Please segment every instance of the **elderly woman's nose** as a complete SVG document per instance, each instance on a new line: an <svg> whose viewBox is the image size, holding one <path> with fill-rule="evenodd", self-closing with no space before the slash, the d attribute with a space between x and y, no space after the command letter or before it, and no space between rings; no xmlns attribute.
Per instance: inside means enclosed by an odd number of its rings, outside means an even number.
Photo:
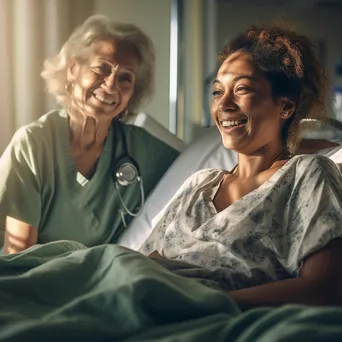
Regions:
<svg viewBox="0 0 342 342"><path fill-rule="evenodd" d="M115 91L117 84L117 77L116 73L113 72L105 78L104 83L102 85L108 93L113 93Z"/></svg>

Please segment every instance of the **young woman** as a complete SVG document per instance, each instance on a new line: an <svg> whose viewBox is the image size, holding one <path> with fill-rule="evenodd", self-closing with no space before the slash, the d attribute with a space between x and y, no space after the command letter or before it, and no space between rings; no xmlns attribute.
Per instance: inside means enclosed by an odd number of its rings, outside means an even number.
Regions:
<svg viewBox="0 0 342 342"><path fill-rule="evenodd" d="M279 27L259 27L253 26L231 42L220 56L222 62L213 85L213 95L211 113L221 135L224 146L238 152L238 164L231 170L210 169L199 171L189 178L155 220L153 231L140 250L145 254L155 258L175 260L198 266L201 275L203 268L211 271L211 275L228 294L243 308L287 303L334 304L342 303L342 271L339 264L342 259L342 179L337 166L326 157L315 155L294 155L299 139L299 121L305 118L324 118L326 114L325 106L327 81L309 40L295 32Z"/></svg>

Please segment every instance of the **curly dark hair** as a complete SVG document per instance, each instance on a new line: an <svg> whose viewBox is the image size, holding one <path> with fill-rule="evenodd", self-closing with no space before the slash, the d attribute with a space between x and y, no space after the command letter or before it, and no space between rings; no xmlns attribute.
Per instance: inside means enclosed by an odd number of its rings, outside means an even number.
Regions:
<svg viewBox="0 0 342 342"><path fill-rule="evenodd" d="M299 143L300 123L301 119L320 119L324 120L327 116L326 99L328 92L328 81L324 69L319 62L316 54L315 47L307 37L298 34L294 30L289 29L282 25L270 26L257 26L253 25L242 34L238 36L230 42L219 56L219 60L221 63L229 56L235 52L240 51L246 51L250 56L252 61L257 68L262 71L270 83L273 97L283 96L287 97L296 104L296 109L293 115L289 118L284 126L282 134L283 141L289 152L294 153Z"/></svg>

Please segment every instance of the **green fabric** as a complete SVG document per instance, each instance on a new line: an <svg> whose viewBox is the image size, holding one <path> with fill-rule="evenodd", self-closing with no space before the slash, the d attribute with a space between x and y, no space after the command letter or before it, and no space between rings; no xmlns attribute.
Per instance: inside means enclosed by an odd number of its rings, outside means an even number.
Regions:
<svg viewBox="0 0 342 342"><path fill-rule="evenodd" d="M111 127L107 138L94 175L89 182L77 172L70 150L68 123L66 111L62 110L48 113L35 122L28 125L18 130L0 160L0 227L4 232L5 216L10 216L25 222L39 229L38 243L44 243L63 239L76 241L88 246L92 246L115 241L123 227L119 211L121 204L112 179L110 164L113 152L113 139L116 139L115 158L121 158L123 151L122 139L117 127ZM138 163L143 180L145 195L148 195L168 168L178 155L177 151L151 135L143 129L132 125L123 125L129 153ZM124 187L120 187L125 203L131 211L136 211L140 203L140 189L138 183Z"/></svg>
<svg viewBox="0 0 342 342"><path fill-rule="evenodd" d="M198 342L214 341L259 342L296 341L342 341L342 308L312 308L297 306L285 306L278 309L258 309L241 313L236 306L224 293L212 290L192 280L171 273L153 261L140 254L116 245L99 246L88 249L77 243L63 241L33 247L19 254L0 257L0 341L83 341L152 341L168 342L175 341Z"/></svg>

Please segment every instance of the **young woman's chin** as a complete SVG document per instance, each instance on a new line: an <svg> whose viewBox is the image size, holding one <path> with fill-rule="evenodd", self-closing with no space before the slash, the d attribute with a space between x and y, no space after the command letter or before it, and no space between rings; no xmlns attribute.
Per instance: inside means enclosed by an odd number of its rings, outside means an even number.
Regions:
<svg viewBox="0 0 342 342"><path fill-rule="evenodd" d="M222 142L224 147L229 150L234 150L232 151L238 152L242 150L244 145L244 144L241 140L239 141L229 138L222 136Z"/></svg>
<svg viewBox="0 0 342 342"><path fill-rule="evenodd" d="M235 134L228 134L224 131L220 130L221 135L223 144L226 149L233 150L237 152L243 150L246 145L248 145L248 141L247 143L248 136L246 136L246 132L240 132L242 133L238 135L236 131Z"/></svg>

